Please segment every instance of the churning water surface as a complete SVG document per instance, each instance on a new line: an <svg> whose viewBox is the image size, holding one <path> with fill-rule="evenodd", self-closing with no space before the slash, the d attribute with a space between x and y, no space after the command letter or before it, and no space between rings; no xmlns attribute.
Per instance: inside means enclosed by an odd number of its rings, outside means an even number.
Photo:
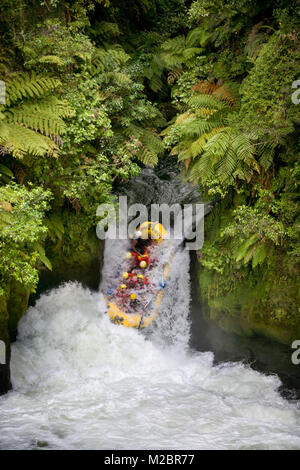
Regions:
<svg viewBox="0 0 300 470"><path fill-rule="evenodd" d="M240 363L229 363L213 366L213 353L196 353L189 349L189 260L188 253L179 249L175 255L161 313L155 327L148 333L112 324L105 313L105 303L101 293L93 293L77 283L69 283L42 295L21 321L18 339L12 349L12 369L14 390L0 398L0 449L30 449L41 447L48 449L289 449L300 448L300 411L296 404L287 401L276 391L281 381L275 376L266 376ZM112 276L124 246L107 246L104 278Z"/></svg>
<svg viewBox="0 0 300 470"><path fill-rule="evenodd" d="M280 381L276 375L264 375L241 363L225 363L213 366L213 353L192 351L189 346L190 332L189 304L190 299L189 254L173 242L165 242L165 259L159 260L162 264L168 257L168 251L176 250L158 319L151 329L143 331L112 324L107 317L103 295L83 288L79 283L68 283L41 295L35 306L29 308L19 325L18 340L12 346L12 359L13 391L0 398L0 449L32 449L41 447L49 449L300 449L300 410L298 405L282 398L278 392ZM196 190L182 185L175 172L164 165L159 175L146 168L127 192L130 202L190 202L199 196ZM127 242L106 243L102 289L103 291L119 274L121 261L124 257Z"/></svg>

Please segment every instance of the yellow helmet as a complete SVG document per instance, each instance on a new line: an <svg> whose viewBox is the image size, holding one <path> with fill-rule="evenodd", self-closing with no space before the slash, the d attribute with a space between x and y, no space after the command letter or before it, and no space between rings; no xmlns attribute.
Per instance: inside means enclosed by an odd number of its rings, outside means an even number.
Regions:
<svg viewBox="0 0 300 470"><path fill-rule="evenodd" d="M126 259L130 259L132 257L132 253L131 252L127 252L126 255Z"/></svg>
<svg viewBox="0 0 300 470"><path fill-rule="evenodd" d="M139 264L140 267L144 269L145 268L147 267L147 262L143 260L143 262L142 260Z"/></svg>
<svg viewBox="0 0 300 470"><path fill-rule="evenodd" d="M142 224L141 223L140 230L144 233L144 237L146 238L150 238L156 240L157 243L161 242L163 239L167 237L167 233L164 227L158 222L153 222L147 221Z"/></svg>
<svg viewBox="0 0 300 470"><path fill-rule="evenodd" d="M133 300L137 299L136 298L136 294L134 293L133 293L130 295L130 299Z"/></svg>
<svg viewBox="0 0 300 470"><path fill-rule="evenodd" d="M123 272L122 276L124 280L125 279L128 279L129 275L128 272Z"/></svg>
<svg viewBox="0 0 300 470"><path fill-rule="evenodd" d="M144 279L144 276L142 274L138 274L137 278L138 277L140 279Z"/></svg>
<svg viewBox="0 0 300 470"><path fill-rule="evenodd" d="M120 289L125 289L128 287L124 284L121 284L120 287Z"/></svg>

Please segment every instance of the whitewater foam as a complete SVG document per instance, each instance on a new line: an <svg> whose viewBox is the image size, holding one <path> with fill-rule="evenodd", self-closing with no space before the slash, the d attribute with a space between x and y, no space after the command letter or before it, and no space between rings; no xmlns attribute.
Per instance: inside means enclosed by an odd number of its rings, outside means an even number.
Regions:
<svg viewBox="0 0 300 470"><path fill-rule="evenodd" d="M277 376L262 374L241 363L226 363L214 367L212 352L197 353L189 348L190 329L189 310L190 295L189 254L180 248L180 240L165 245L160 262L161 266L169 259L171 252L175 253L159 316L152 328L142 331L115 325L109 321L102 292L117 282L123 270L124 253L129 247L128 241L106 241L103 281L99 293L93 293L77 283L68 283L41 296L34 307L29 308L19 325L18 341L12 345L12 373L14 390L0 398L0 449L33 449L41 447L49 449L300 449L300 413L299 406L282 398L278 392L280 381ZM131 202L156 203L192 202L199 199L198 189L182 184L175 170L171 172L167 169L168 179L161 180L151 169L145 169L127 191ZM159 282L159 269L154 272L154 282Z"/></svg>
<svg viewBox="0 0 300 470"><path fill-rule="evenodd" d="M69 283L43 295L20 322L18 341L13 345L12 356L13 391L0 399L0 447L6 449L32 449L42 445L46 448L91 449L167 449L237 448L241 449L300 448L300 412L296 405L285 401L277 391L280 381L276 376L267 376L252 370L240 363L228 363L213 367L213 353L196 353L187 349L182 337L188 338L188 332L182 333L177 343L174 339L163 344L162 338L156 339L157 330L148 336L137 330L114 325L108 320L102 295L90 292L77 283Z"/></svg>

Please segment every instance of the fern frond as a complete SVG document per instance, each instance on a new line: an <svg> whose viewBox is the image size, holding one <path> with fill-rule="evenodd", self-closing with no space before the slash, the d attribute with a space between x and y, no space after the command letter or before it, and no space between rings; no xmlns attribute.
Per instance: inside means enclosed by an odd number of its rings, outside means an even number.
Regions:
<svg viewBox="0 0 300 470"><path fill-rule="evenodd" d="M212 35L212 34L207 32L203 27L204 26L200 26L190 31L186 39L186 44L188 47L192 47L196 45L201 45L199 46L204 47L209 39Z"/></svg>
<svg viewBox="0 0 300 470"><path fill-rule="evenodd" d="M8 123L4 125L5 128L0 127L0 131L1 135L0 139L0 143L3 152L11 152L14 157L22 159L27 152L35 156L42 156L47 155L57 156L57 145L51 139L36 132L28 128L12 123Z"/></svg>
<svg viewBox="0 0 300 470"><path fill-rule="evenodd" d="M130 57L119 44L118 44L111 46L107 51L107 53L108 57L112 57L119 66L126 64L129 61Z"/></svg>
<svg viewBox="0 0 300 470"><path fill-rule="evenodd" d="M158 154L162 153L164 151L164 147L162 142L160 138L155 134L149 130L144 130L143 135L142 133L141 139L142 143L153 151Z"/></svg>
<svg viewBox="0 0 300 470"><path fill-rule="evenodd" d="M194 156L199 158L192 165L190 169L189 176L192 181L196 181L198 179L203 183L210 179L215 178L222 184L231 185L235 178L248 181L255 171L259 172L259 167L254 157L254 146L246 136L237 134L229 127L218 130L214 129L211 136L207 139L205 144L205 138L199 138L199 148L195 143L193 144ZM201 151L196 155L197 150Z"/></svg>
<svg viewBox="0 0 300 470"><path fill-rule="evenodd" d="M254 268L259 265L263 264L268 254L266 248L264 244L260 244L257 246L255 246L255 249L252 258L252 267Z"/></svg>
<svg viewBox="0 0 300 470"><path fill-rule="evenodd" d="M220 98L221 99L230 106L234 107L236 105L236 101L233 95L232 94L225 85L223 85L214 90L212 94L212 95Z"/></svg>
<svg viewBox="0 0 300 470"><path fill-rule="evenodd" d="M57 65L57 66L61 67L65 66L65 60L60 57L56 55L47 55L40 57L39 60L40 63L51 64Z"/></svg>
<svg viewBox="0 0 300 470"><path fill-rule="evenodd" d="M208 94L198 94L193 96L188 100L188 104L193 108L191 109L196 109L204 107L210 109L224 109L224 107L228 105L225 103L219 98L215 96Z"/></svg>
<svg viewBox="0 0 300 470"><path fill-rule="evenodd" d="M234 84L221 85L220 87L218 84L212 83L202 80L201 80L191 88L199 94L209 95L217 97L226 104L232 107L236 105L236 99L230 88L234 88Z"/></svg>
<svg viewBox="0 0 300 470"><path fill-rule="evenodd" d="M203 156L197 161L192 165L189 168L188 179L192 182L196 182L200 181L204 182L209 179L213 177L213 167L211 159L209 155L207 154L203 154Z"/></svg>
<svg viewBox="0 0 300 470"><path fill-rule="evenodd" d="M202 134L197 140L192 143L191 148L191 154L193 158L197 157L199 155L203 152L206 145L209 140L222 129L221 127L219 128L213 128L211 132Z"/></svg>
<svg viewBox="0 0 300 470"><path fill-rule="evenodd" d="M50 77L38 76L33 73L30 77L24 73L19 73L16 77L6 83L6 105L10 106L23 98L40 98L44 96L56 88L61 84L60 80Z"/></svg>
<svg viewBox="0 0 300 470"><path fill-rule="evenodd" d="M216 122L203 119L199 119L195 118L184 122L181 126L181 131L184 137L194 138L198 138L205 133L210 132L212 131L214 127L216 127L215 123Z"/></svg>
<svg viewBox="0 0 300 470"><path fill-rule="evenodd" d="M211 95L218 87L218 85L217 84L202 80L201 80L195 84L192 88L192 90L197 92L198 93L207 94Z"/></svg>
<svg viewBox="0 0 300 470"><path fill-rule="evenodd" d="M151 89L155 92L159 91L163 86L162 75L165 65L162 57L160 53L157 53L153 54L152 60L148 68L147 67L144 73L145 77L149 80L149 85Z"/></svg>
<svg viewBox="0 0 300 470"><path fill-rule="evenodd" d="M58 215L54 214L52 214L46 219L45 224L48 228L49 236L53 239L57 238L58 240L62 240L64 232L64 226L61 219Z"/></svg>
<svg viewBox="0 0 300 470"><path fill-rule="evenodd" d="M258 55L260 50L267 39L267 34L264 32L260 31L263 26L263 22L260 22L253 26L253 27L249 35L248 34L247 42L245 48L245 52L251 59L255 59Z"/></svg>
<svg viewBox="0 0 300 470"><path fill-rule="evenodd" d="M195 115L190 112L186 112L186 113L181 114L176 118L175 125L181 124L188 120L191 120L195 118Z"/></svg>
<svg viewBox="0 0 300 470"><path fill-rule="evenodd" d="M273 161L275 152L275 145L273 146L267 145L269 146L264 146L260 149L259 150L260 155L259 160L260 165L267 171L270 167Z"/></svg>
<svg viewBox="0 0 300 470"><path fill-rule="evenodd" d="M161 50L167 52L177 54L175 53L179 53L184 49L185 45L185 37L183 36L177 36L174 38L168 39L168 40L164 42L161 46Z"/></svg>
<svg viewBox="0 0 300 470"><path fill-rule="evenodd" d="M59 117L60 107L56 107L48 108L47 101L43 103L41 102L37 104L25 104L20 107L11 109L7 111L7 121L10 123L20 124L46 135L61 135L65 133L66 129L66 125L63 120Z"/></svg>
<svg viewBox="0 0 300 470"><path fill-rule="evenodd" d="M137 154L137 158L145 165L148 166L154 166L156 165L158 161L158 157L156 153L152 151L148 148L144 146Z"/></svg>
<svg viewBox="0 0 300 470"><path fill-rule="evenodd" d="M185 48L182 53L184 61L184 62L188 61L194 57L195 57L195 55L199 54L204 51L203 50L202 48L192 47L188 47L190 48Z"/></svg>
<svg viewBox="0 0 300 470"><path fill-rule="evenodd" d="M132 81L129 75L125 73L121 72L106 72L101 75L101 80L106 83L112 82L118 84L122 86L126 86L131 85Z"/></svg>
<svg viewBox="0 0 300 470"><path fill-rule="evenodd" d="M181 69L176 69L170 72L169 72L167 80L169 85L173 84L173 83L179 79L183 72L183 70Z"/></svg>
<svg viewBox="0 0 300 470"><path fill-rule="evenodd" d="M145 129L140 136L140 140L143 145L139 152L137 152L137 158L141 161L146 165L155 166L158 161L158 155L164 151L164 147L162 142L160 138L150 130Z"/></svg>

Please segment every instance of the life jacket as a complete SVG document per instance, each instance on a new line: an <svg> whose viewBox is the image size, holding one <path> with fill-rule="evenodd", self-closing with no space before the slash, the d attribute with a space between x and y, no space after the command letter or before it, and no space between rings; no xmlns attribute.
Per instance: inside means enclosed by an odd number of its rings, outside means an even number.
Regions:
<svg viewBox="0 0 300 470"><path fill-rule="evenodd" d="M138 281L137 276L133 274L131 274L130 276L129 274L129 278L126 283L126 284L129 288L133 288L137 285Z"/></svg>
<svg viewBox="0 0 300 470"><path fill-rule="evenodd" d="M144 288L144 287L149 285L149 281L147 277L145 277L142 279L138 278L137 281L138 281L138 285L140 288Z"/></svg>
<svg viewBox="0 0 300 470"><path fill-rule="evenodd" d="M128 292L125 291L127 290L123 290L119 288L118 287L116 296L120 298L124 298L128 297Z"/></svg>
<svg viewBox="0 0 300 470"><path fill-rule="evenodd" d="M132 310L136 311L141 306L141 302L137 299L133 300L130 300L129 302L129 306Z"/></svg>
<svg viewBox="0 0 300 470"><path fill-rule="evenodd" d="M146 253L142 255L138 254L134 252L132 252L132 254L135 260L136 266L138 266L141 261L145 261L147 263L147 267L149 265L151 261L148 254Z"/></svg>

